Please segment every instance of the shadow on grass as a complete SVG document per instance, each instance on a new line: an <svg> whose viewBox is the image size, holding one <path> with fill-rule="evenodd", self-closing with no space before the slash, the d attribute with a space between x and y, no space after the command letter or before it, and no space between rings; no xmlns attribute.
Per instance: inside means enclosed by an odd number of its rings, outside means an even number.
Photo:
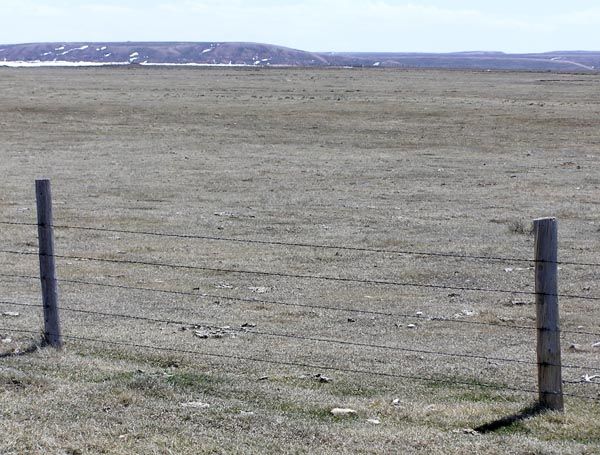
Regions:
<svg viewBox="0 0 600 455"><path fill-rule="evenodd" d="M0 358L18 357L28 355L36 352L48 344L42 340L32 342L27 346L23 349L19 349L14 351L0 353Z"/></svg>
<svg viewBox="0 0 600 455"><path fill-rule="evenodd" d="M516 423L541 414L548 410L537 402L531 405L514 414L499 419L482 425L478 427L474 428L474 430L480 433L490 433L510 426Z"/></svg>

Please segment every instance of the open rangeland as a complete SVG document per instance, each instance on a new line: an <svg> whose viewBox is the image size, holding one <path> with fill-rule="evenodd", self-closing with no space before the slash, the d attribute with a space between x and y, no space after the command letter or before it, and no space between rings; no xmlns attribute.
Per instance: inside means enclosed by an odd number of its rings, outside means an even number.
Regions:
<svg viewBox="0 0 600 455"><path fill-rule="evenodd" d="M224 453L557 453L592 454L600 451L600 309L600 236L600 75L339 69L131 68L104 69L0 69L0 222L35 224L34 179L47 176L53 185L56 251L58 272L64 349L37 348L43 323L41 308L8 304L40 304L37 255L37 240L36 226L0 224L1 302L0 453L16 453ZM575 264L560 264L560 293L579 297L560 297L566 412L535 415L484 433L469 430L527 410L536 400L535 313L533 288L531 220L552 215L559 219L559 259ZM334 408L352 408L357 414L338 418L329 412ZM455 258L454 253L503 259ZM340 250L289 244L344 246ZM396 252L451 253L431 256ZM109 231L73 229L64 226L99 228ZM126 231L179 235L160 236Z"/></svg>

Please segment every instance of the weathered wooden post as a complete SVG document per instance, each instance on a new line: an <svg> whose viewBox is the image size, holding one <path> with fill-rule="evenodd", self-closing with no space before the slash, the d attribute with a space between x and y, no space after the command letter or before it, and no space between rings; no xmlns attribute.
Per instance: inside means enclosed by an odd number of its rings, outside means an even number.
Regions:
<svg viewBox="0 0 600 455"><path fill-rule="evenodd" d="M58 290L55 267L53 223L50 181L45 179L35 181L36 191L39 251L40 274L44 315L44 341L49 345L56 348L62 348L62 341L58 308Z"/></svg>
<svg viewBox="0 0 600 455"><path fill-rule="evenodd" d="M557 276L557 253L558 237L557 220L553 218L534 219L535 245L535 284L537 328L537 351L539 403L542 408L559 411L564 411L561 369L561 357Z"/></svg>

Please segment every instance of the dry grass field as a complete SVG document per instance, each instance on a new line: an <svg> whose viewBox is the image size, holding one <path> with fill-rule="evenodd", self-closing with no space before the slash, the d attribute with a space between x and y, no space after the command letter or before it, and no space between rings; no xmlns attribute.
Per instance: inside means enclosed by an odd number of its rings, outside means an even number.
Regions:
<svg viewBox="0 0 600 455"><path fill-rule="evenodd" d="M0 453L80 454L383 453L591 454L600 452L600 380L582 381L582 376L600 374L600 266L560 265L560 292L587 298L560 298L563 358L564 368L566 412L537 415L487 433L468 431L524 410L536 400L535 342L531 220L552 215L559 219L560 260L600 264L600 76L535 73L481 73L446 71L129 68L113 69L0 69L0 222L35 223L34 179L46 176L52 180L55 225L173 234L180 237L60 228L55 231L57 259L65 349L35 349L43 322L40 308L0 304L0 434ZM40 304L39 280L5 275L37 276L37 256L1 252L0 301ZM2 224L0 251L37 252L36 226ZM221 240L217 238L340 246L382 250L378 252ZM393 251L445 253L512 258L498 261L397 253ZM354 408L356 415L345 418L329 414L332 407Z"/></svg>

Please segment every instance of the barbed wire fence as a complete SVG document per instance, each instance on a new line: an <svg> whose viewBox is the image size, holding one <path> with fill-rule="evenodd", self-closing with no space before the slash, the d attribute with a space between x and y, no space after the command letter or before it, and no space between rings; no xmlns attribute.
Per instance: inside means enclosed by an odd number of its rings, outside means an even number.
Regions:
<svg viewBox="0 0 600 455"><path fill-rule="evenodd" d="M560 333L600 337L600 333L586 330L558 330L558 298L598 302L600 297L557 292L555 268L559 265L570 266L600 267L598 263L555 260L556 256L548 258L537 255L534 259L374 248L234 238L137 230L55 224L52 220L48 180L46 184L46 215L38 197L38 223L0 220L0 225L38 228L40 246L38 251L11 249L0 249L0 253L11 256L38 256L40 260L40 274L0 273L0 282L19 280L42 281L42 303L0 298L0 305L29 308L43 308L45 325L43 333L44 343L60 348L64 339L68 341L182 354L199 357L306 368L354 374L455 385L465 387L537 394L542 405L550 409L562 410L562 396L587 400L600 401L600 394L592 395L563 392L563 384L577 384L583 382L562 380L562 369L577 371L590 372L600 372L600 367L562 363L560 355ZM231 274L379 286L533 296L536 300L538 317L536 326L499 323L440 317L430 318L432 322L469 326L492 327L502 330L536 332L538 339L537 361L424 348L361 342L345 339L263 330L253 327L230 328L229 330L255 337L292 340L350 347L357 350L368 349L382 350L402 354L415 354L469 361L483 361L538 367L538 387L509 386L486 382L475 378L470 380L364 369L245 355L238 353L209 352L121 340L62 334L58 315L63 312L136 322L200 327L217 330L223 328L214 322L135 315L126 313L84 309L72 306L58 304L56 285L93 287L206 299L219 299L248 304L258 304L383 317L423 320L421 315L390 311L384 311L257 298L252 298L109 283L78 279L56 278L54 259L85 261L92 263L105 263L120 266L139 266ZM83 255L55 254L53 244L53 229L185 239L210 240L235 244L269 245L275 247L304 248L440 258L451 258L462 261L481 261L518 262L534 264L536 272L536 291L529 290L471 286L456 286L434 283L356 278L315 274L301 274L282 271L268 271L206 266L134 259L112 259ZM40 334L39 330L10 327L0 327L2 331L34 336ZM551 312L550 316L541 314L549 308ZM598 383L587 380L592 386ZM554 220L543 220L555 224Z"/></svg>

